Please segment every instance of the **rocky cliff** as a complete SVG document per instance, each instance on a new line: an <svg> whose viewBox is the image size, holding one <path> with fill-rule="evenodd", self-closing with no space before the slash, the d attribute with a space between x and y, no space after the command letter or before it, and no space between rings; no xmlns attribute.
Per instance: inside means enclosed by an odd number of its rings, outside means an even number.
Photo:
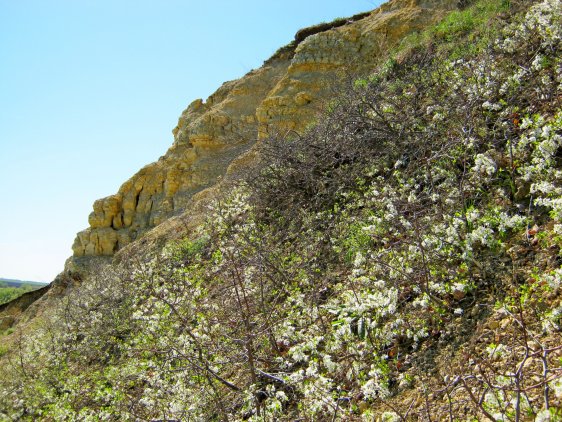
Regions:
<svg viewBox="0 0 562 422"><path fill-rule="evenodd" d="M234 159L250 149L261 138L267 137L269 133L290 131L301 132L314 121L314 116L330 98L336 85L348 75L363 74L377 65L386 49L400 41L408 33L416 31L441 18L447 11L457 7L457 0L393 0L371 12L304 29L297 33L293 42L282 48L260 68L250 72L238 80L227 82L205 101L198 99L192 102L180 116L177 127L173 130L174 141L167 153L156 162L146 166L124 183L116 194L95 201L89 219L89 227L78 234L73 246L74 257L93 256L110 256L168 218L189 210L193 195L217 183Z"/></svg>

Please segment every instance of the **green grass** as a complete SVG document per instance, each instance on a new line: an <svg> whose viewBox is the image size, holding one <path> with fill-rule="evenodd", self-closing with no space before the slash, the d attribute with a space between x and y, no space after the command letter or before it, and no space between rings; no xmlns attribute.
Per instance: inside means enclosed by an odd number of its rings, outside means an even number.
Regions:
<svg viewBox="0 0 562 422"><path fill-rule="evenodd" d="M454 41L487 23L490 19L499 13L509 10L509 3L504 0L487 0L485 1L479 1L467 9L461 10L453 11L432 29L433 35L446 42Z"/></svg>
<svg viewBox="0 0 562 422"><path fill-rule="evenodd" d="M465 9L452 11L442 20L437 24L420 32L415 32L405 37L396 50L395 55L407 52L418 47L426 46L434 43L438 45L440 50L446 50L454 60L455 56L465 56L472 53L476 54L488 45L488 41L494 37L493 26L487 24L498 14L509 11L511 6L509 0L479 0ZM465 38L469 43L458 43Z"/></svg>

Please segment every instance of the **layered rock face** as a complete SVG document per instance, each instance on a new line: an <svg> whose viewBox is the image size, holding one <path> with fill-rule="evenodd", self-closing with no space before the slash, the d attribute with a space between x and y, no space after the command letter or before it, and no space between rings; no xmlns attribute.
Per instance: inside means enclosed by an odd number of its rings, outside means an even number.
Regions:
<svg viewBox="0 0 562 422"><path fill-rule="evenodd" d="M74 256L111 255L149 229L156 226L169 217L182 211L193 194L215 183L226 170L231 161L250 147L257 138L257 125L255 110L271 89L286 71L288 61L281 59L248 74L242 79L226 83L205 102L197 99L183 112L174 131L175 141L167 153L156 162L146 166L121 186L117 194L95 201L89 220L90 227L78 234L73 246Z"/></svg>
<svg viewBox="0 0 562 422"><path fill-rule="evenodd" d="M233 160L247 151L260 139L274 133L301 132L314 121L315 114L332 97L335 87L347 75L363 75L379 63L384 52L409 33L419 30L438 20L448 11L457 7L457 0L394 0L367 14L299 31L294 42L277 53L259 69L250 72L239 80L227 82L205 101L195 100L182 114L174 131L174 143L164 156L154 163L148 165L123 184L116 194L96 201L89 217L90 227L78 234L73 246L74 256L110 256L145 232L172 216L189 210L189 203L194 194L215 184L225 174Z"/></svg>

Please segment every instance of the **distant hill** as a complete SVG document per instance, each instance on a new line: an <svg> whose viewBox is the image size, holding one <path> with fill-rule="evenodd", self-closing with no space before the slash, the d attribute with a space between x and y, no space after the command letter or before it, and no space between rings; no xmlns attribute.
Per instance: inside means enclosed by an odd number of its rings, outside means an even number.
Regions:
<svg viewBox="0 0 562 422"><path fill-rule="evenodd" d="M27 285L32 286L36 288L39 288L45 286L50 283L31 281L13 279L1 278L0 276L0 288L3 287L14 287L18 288L22 286L23 285Z"/></svg>

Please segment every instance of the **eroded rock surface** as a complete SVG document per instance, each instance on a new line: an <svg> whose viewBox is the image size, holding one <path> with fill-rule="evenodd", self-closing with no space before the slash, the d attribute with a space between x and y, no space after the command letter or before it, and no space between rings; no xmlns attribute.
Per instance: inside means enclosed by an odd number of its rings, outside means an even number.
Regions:
<svg viewBox="0 0 562 422"><path fill-rule="evenodd" d="M226 83L205 102L199 100L193 101L182 114L174 131L174 143L164 156L154 163L147 165L121 186L117 194L95 201L89 220L90 227L78 234L73 246L74 256L111 255L149 229L156 226L171 216L185 210L187 202L194 194L215 183L219 177L224 174L231 161L249 148L257 140L257 125L255 110L286 71L289 62L282 57L270 64L248 74L239 80Z"/></svg>

